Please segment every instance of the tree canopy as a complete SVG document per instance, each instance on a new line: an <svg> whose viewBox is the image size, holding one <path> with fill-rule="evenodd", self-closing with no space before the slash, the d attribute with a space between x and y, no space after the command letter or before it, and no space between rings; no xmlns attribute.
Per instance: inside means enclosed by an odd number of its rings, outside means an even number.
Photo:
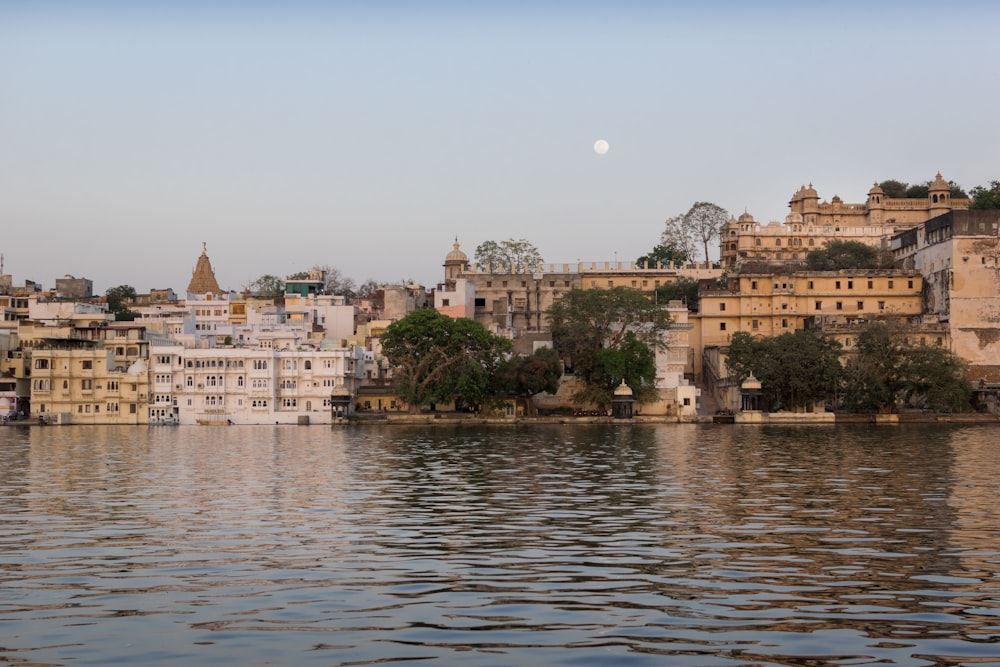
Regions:
<svg viewBox="0 0 1000 667"><path fill-rule="evenodd" d="M696 312L698 309L700 285L698 280L680 275L675 281L665 283L656 288L655 293L655 299L658 304L662 305L666 305L672 300L679 300L685 302L689 311Z"/></svg>
<svg viewBox="0 0 1000 667"><path fill-rule="evenodd" d="M844 407L850 411L888 413L906 405L942 411L960 411L970 407L971 391L964 363L953 353L945 348L910 344L907 337L915 335L906 328L881 322L868 324L858 337L853 353L845 362Z"/></svg>
<svg viewBox="0 0 1000 667"><path fill-rule="evenodd" d="M506 268L517 267L534 267L543 264L543 258L535 246L525 239L509 239L498 242L490 240L482 242L476 249L474 257L475 263L481 266L502 267Z"/></svg>
<svg viewBox="0 0 1000 667"><path fill-rule="evenodd" d="M575 397L578 402L592 402L605 406L610 400L614 389L624 379L631 387L637 400L647 397L655 379L655 351L666 347L665 336L670 324L669 312L639 290L621 286L608 289L574 289L565 294L549 308L548 315L554 344L564 363L584 383L584 389Z"/></svg>
<svg viewBox="0 0 1000 667"><path fill-rule="evenodd" d="M109 288L106 292L105 296L109 311L114 315L116 321L132 321L136 318L137 314L129 308L129 304L134 300L137 295L136 290L131 286L126 284Z"/></svg>
<svg viewBox="0 0 1000 667"><path fill-rule="evenodd" d="M510 346L510 341L494 335L477 322L465 318L454 319L430 309L415 310L389 326L381 338L382 355L395 367L396 394L410 405L411 412L433 403L454 401L465 406L479 406L488 399L492 391L495 372Z"/></svg>
<svg viewBox="0 0 1000 667"><path fill-rule="evenodd" d="M933 181L910 184L893 179L889 179L878 184L883 191L886 197L899 199L900 198L907 198L920 199L927 198L929 194L929 187ZM949 181L950 195L953 199L963 198L968 198L969 195L957 184L953 181Z"/></svg>
<svg viewBox="0 0 1000 667"><path fill-rule="evenodd" d="M669 266L671 263L679 265L683 265L689 260L689 256L688 252L673 245L658 244L650 252L636 259L636 265L641 267L654 268L661 266Z"/></svg>
<svg viewBox="0 0 1000 667"><path fill-rule="evenodd" d="M562 372L561 363L557 352L552 347L543 347L536 350L530 355L513 355L501 362L496 374L495 387L497 391L509 394L525 400L529 414L535 414L534 405L530 399L534 395L543 392L554 394L558 391Z"/></svg>
<svg viewBox="0 0 1000 667"><path fill-rule="evenodd" d="M720 236L722 228L730 219L730 214L724 209L710 202L695 202L685 214L668 218L664 224L664 230L661 235L661 245L674 248L678 252L682 253L688 261L696 257L696 247L701 244L706 262L709 258L709 243Z"/></svg>
<svg viewBox="0 0 1000 667"><path fill-rule="evenodd" d="M773 408L792 409L810 407L817 403L833 400L837 394L842 374L840 361L841 345L836 341L807 330L799 330L774 337L757 339L745 332L737 332L732 336L726 366L736 382L741 383L752 373L760 381L766 402Z"/></svg>
<svg viewBox="0 0 1000 667"><path fill-rule="evenodd" d="M1000 209L1000 181L994 180L990 182L989 187L981 186L977 186L972 189L971 194L973 200L970 205L970 209L981 210L993 210Z"/></svg>
<svg viewBox="0 0 1000 667"><path fill-rule="evenodd" d="M823 247L809 252L806 257L806 265L809 270L816 271L832 271L846 269L869 269L884 268L879 251L873 247L858 241L831 240L825 243Z"/></svg>
<svg viewBox="0 0 1000 667"><path fill-rule="evenodd" d="M255 296L263 298L281 299L284 295L285 287L285 282L276 276L270 274L266 274L261 276L251 283L248 287L249 292Z"/></svg>

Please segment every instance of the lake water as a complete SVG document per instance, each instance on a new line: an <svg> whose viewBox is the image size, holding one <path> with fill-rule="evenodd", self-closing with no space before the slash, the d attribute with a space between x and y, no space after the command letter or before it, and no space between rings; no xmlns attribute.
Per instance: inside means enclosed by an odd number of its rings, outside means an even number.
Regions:
<svg viewBox="0 0 1000 667"><path fill-rule="evenodd" d="M441 665L1000 665L1000 438L996 427L761 427L682 425L463 427L0 427L0 663L35 665L359 665L419 663Z"/></svg>

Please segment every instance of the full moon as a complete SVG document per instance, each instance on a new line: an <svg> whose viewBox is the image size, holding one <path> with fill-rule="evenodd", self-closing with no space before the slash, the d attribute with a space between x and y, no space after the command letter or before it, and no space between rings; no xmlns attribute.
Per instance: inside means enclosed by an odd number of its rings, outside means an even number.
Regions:
<svg viewBox="0 0 1000 667"><path fill-rule="evenodd" d="M599 155L603 155L607 153L609 149L609 144L605 139L601 139L596 141L594 145L594 151Z"/></svg>

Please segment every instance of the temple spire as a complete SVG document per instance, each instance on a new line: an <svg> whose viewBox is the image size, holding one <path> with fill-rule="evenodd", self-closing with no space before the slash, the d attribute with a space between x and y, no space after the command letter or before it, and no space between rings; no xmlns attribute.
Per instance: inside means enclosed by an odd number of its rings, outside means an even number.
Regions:
<svg viewBox="0 0 1000 667"><path fill-rule="evenodd" d="M210 261L207 254L207 243L203 241L203 252L199 257L190 282L187 289L188 293L195 294L205 294L207 293L218 294L222 293L217 281Z"/></svg>

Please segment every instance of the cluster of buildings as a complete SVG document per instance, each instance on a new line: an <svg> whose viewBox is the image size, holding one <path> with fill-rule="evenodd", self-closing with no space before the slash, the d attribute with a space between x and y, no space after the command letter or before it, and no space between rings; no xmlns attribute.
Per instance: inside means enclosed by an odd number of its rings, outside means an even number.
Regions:
<svg viewBox="0 0 1000 667"><path fill-rule="evenodd" d="M138 296L130 307L137 319L116 323L102 299L93 297L91 281L66 276L48 293L32 282L15 288L9 275L0 275L0 416L21 416L59 423L300 424L332 423L354 412L391 412L408 409L393 393L391 371L380 357L379 338L391 322L415 309L432 307L449 316L473 318L495 333L512 339L518 353L551 344L545 312L567 290L627 286L651 293L683 278L701 282L697 310L677 300L664 304L673 318L667 349L657 355L657 401L635 407L639 413L689 418L704 406L738 408L738 390L727 375L724 359L733 334L743 332L766 337L807 328L838 339L849 352L868 321L893 319L906 324L914 343L950 348L969 364L971 381L980 391L996 393L1000 381L1000 211L971 211L968 200L955 198L939 173L923 199L895 199L873 186L864 203L849 204L836 197L825 203L810 184L794 193L786 221L759 224L746 212L721 229L719 265L639 266L630 261L520 266L476 266L455 241L444 260L443 280L432 289L416 285L385 285L374 298L359 301L325 293L325 275L319 271L288 278L283 299L221 291L204 247L183 299L165 289ZM859 241L892 256L894 269L807 271L804 255L832 240ZM536 396L539 407L567 407L574 383L570 376L557 396Z"/></svg>

